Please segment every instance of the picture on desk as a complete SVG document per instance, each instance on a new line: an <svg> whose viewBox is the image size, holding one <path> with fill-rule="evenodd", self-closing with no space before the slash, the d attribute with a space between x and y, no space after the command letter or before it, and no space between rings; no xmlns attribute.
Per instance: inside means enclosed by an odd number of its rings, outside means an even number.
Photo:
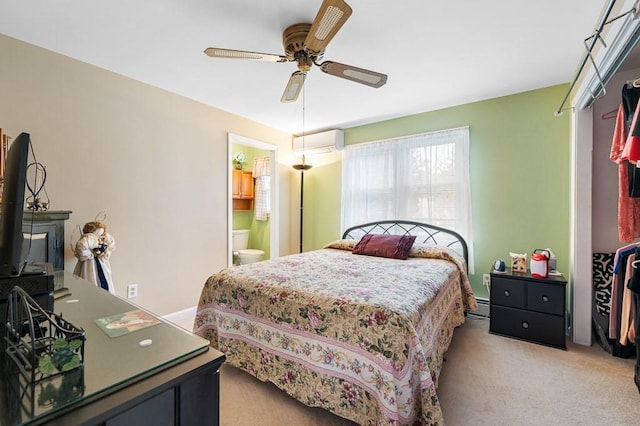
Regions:
<svg viewBox="0 0 640 426"><path fill-rule="evenodd" d="M160 320L152 315L142 310L135 310L131 311L98 319L94 321L109 337L116 337L124 335L134 331L140 330L154 325L160 323Z"/></svg>

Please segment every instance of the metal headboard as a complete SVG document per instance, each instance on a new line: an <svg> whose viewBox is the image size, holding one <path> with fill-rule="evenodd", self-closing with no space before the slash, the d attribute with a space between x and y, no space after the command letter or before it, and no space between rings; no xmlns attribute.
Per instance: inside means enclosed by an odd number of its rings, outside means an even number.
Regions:
<svg viewBox="0 0 640 426"><path fill-rule="evenodd" d="M385 220L383 221L373 222L350 227L344 231L342 238L358 240L367 234L411 235L416 235L416 242L434 246L443 246L451 248L463 256L468 265L468 250L466 242L461 235L451 230L437 226L419 222L400 220Z"/></svg>

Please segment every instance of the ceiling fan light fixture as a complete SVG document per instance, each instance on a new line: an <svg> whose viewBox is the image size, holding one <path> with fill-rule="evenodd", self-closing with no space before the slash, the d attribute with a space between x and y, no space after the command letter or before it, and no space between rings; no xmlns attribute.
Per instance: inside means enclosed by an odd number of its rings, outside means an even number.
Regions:
<svg viewBox="0 0 640 426"><path fill-rule="evenodd" d="M306 72L310 71L312 63L312 58L307 55L306 52L302 51L301 54L297 54L296 57L297 65L298 69L302 72Z"/></svg>

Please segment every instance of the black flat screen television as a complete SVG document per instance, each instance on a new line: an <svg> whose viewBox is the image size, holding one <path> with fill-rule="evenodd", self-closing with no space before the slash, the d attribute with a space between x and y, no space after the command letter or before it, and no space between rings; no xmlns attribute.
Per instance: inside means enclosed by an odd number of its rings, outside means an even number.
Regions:
<svg viewBox="0 0 640 426"><path fill-rule="evenodd" d="M5 162L3 191L2 192L2 204L0 212L0 278L16 276L20 275L24 263L23 254L23 220L26 179L30 141L30 135L22 132L10 145Z"/></svg>

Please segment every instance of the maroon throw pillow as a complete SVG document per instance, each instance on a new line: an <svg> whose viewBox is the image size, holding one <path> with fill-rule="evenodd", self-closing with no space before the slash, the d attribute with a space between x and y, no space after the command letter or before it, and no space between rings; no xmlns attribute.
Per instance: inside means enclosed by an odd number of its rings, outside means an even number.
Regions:
<svg viewBox="0 0 640 426"><path fill-rule="evenodd" d="M406 260L410 250L416 238L414 235L393 235L371 234L367 234L357 243L353 249L352 253L357 254Z"/></svg>

